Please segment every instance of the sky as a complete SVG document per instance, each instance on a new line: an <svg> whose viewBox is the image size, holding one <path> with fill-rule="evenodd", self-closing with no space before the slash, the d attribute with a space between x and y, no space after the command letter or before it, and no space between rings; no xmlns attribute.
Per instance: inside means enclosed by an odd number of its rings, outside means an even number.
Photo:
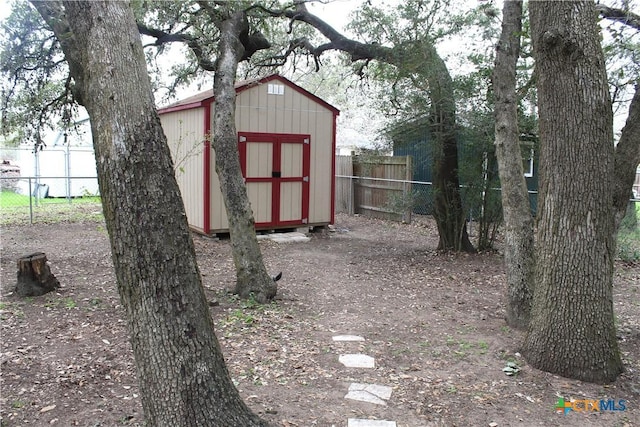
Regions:
<svg viewBox="0 0 640 427"><path fill-rule="evenodd" d="M349 13L359 5L363 3L363 0L335 0L335 1L325 4L321 2L314 2L307 5L309 11L318 16L337 29L343 30L346 25L349 21L348 17ZM390 4L397 3L398 0L394 0L386 2Z"/></svg>

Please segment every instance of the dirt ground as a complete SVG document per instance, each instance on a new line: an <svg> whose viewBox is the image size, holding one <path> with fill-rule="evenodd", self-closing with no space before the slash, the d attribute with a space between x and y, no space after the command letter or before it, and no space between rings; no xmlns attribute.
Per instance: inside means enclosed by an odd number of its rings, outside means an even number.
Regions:
<svg viewBox="0 0 640 427"><path fill-rule="evenodd" d="M277 426L346 426L348 417L397 421L398 427L445 426L640 426L640 266L616 264L614 296L619 340L627 371L612 385L600 386L562 378L530 368L517 351L523 335L505 326L503 300L506 279L500 254L456 255L436 253L436 231L429 219L421 218L409 225L338 215L334 232L313 233L310 243L260 242L269 271L283 271L277 302L259 307L236 300L223 291L234 282L229 242L194 235L207 296L213 303L211 311L230 371L241 394L252 409ZM99 221L2 227L1 277L2 281L0 377L2 426L144 426L134 364L116 288L105 228ZM62 287L57 293L23 299L10 294L15 278L17 257L37 251L45 252ZM558 414L553 407L559 399L625 399L627 411ZM350 382L379 384L394 387L386 406L344 399ZM340 354L361 352L375 358L375 369L346 368L337 360ZM355 334L365 337L365 342L332 342L332 335ZM512 377L502 371L509 361L517 363L521 371Z"/></svg>

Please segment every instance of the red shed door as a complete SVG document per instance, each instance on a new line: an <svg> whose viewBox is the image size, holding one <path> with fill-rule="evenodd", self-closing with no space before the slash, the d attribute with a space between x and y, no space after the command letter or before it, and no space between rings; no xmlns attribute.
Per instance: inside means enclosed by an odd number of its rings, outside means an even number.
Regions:
<svg viewBox="0 0 640 427"><path fill-rule="evenodd" d="M239 133L238 139L242 172L245 179L248 195L252 208L257 228L300 225L308 223L310 151L310 135L269 134L255 133Z"/></svg>

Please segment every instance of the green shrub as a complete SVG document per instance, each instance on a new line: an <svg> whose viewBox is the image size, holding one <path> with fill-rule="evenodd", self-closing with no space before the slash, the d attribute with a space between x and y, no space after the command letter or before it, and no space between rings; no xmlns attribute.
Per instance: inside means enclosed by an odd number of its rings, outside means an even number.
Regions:
<svg viewBox="0 0 640 427"><path fill-rule="evenodd" d="M640 216L640 203L632 202L628 211L626 216L622 221L618 233L617 244L618 252L618 256L622 261L629 262L640 262L640 225L637 218Z"/></svg>

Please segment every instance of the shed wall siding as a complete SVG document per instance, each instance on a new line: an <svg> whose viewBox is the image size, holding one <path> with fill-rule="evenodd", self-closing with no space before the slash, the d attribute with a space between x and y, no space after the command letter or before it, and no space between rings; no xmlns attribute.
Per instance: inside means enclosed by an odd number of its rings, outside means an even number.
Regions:
<svg viewBox="0 0 640 427"><path fill-rule="evenodd" d="M228 218L222 195L220 188L220 181L217 173L215 170L215 152L211 146L210 148L211 170L212 168L211 177L211 182L210 191L211 195L210 200L210 212L211 218L210 222L211 230L215 232L219 231L228 230ZM212 110L211 117L213 121L213 105L211 109Z"/></svg>
<svg viewBox="0 0 640 427"><path fill-rule="evenodd" d="M203 169L204 162L203 155L204 133L204 108L198 108L164 114L160 115L161 122L170 147L176 176L182 196L189 225L204 232L204 217L203 208L204 204Z"/></svg>

